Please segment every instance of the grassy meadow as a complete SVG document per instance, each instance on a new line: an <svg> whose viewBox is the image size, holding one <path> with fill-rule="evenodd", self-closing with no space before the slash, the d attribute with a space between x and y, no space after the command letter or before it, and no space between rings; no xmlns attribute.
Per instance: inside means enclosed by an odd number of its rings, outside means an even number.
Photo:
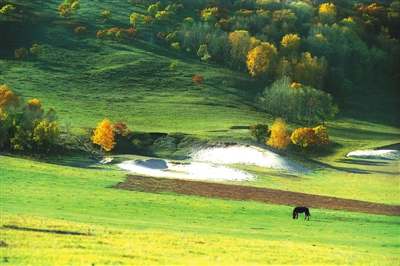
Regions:
<svg viewBox="0 0 400 266"><path fill-rule="evenodd" d="M112 165L103 166L90 159L90 155L42 159L10 156L3 154L0 158L1 219L0 224L0 265L189 265L261 265L265 264L352 265L400 265L400 250L399 217L311 208L311 221L293 220L290 214L293 207L255 202L212 199L168 193L158 194L118 190L109 187L125 180L126 174ZM251 143L248 130L236 129L258 123L272 124L274 118L256 108L255 101L266 85L247 74L231 70L216 64L206 63L184 52L176 52L151 37L159 30L173 29L174 25L158 25L154 28L143 28L142 38L119 42L96 39L96 30L117 27L129 28L130 13L146 11L122 1L81 1L82 9L72 18L60 18L57 8L61 1L9 1L22 10L14 21L1 18L0 59L0 84L5 84L25 101L38 98L46 110L51 107L56 108L61 131L87 135L87 128L94 128L105 118L126 123L131 130L140 132L185 133L204 140ZM344 157L348 152L358 149L375 148L400 142L399 95L398 84L386 80L377 83L357 85L340 107L340 112L335 120L325 123L330 137L335 144L331 152L311 159L294 157L314 171L309 175L293 175L274 170L248 166L234 166L255 173L259 180L242 184L394 205L400 205L399 190L399 161L351 159ZM30 48L34 43L44 46L43 52L36 56L31 54L19 62L14 57L14 50L20 47ZM111 7L115 17L106 23L97 14ZM87 26L87 35L77 35L73 29L79 25ZM204 76L205 84L196 86L192 81L195 74ZM179 61L175 71L168 68L173 61ZM290 124L292 130L302 125ZM124 155L117 159L132 158Z"/></svg>
<svg viewBox="0 0 400 266"><path fill-rule="evenodd" d="M85 169L61 166L2 156L2 207L2 259L16 265L68 265L75 264L115 265L121 263L130 265L169 264L221 264L225 265L268 264L344 264L393 265L398 264L398 233L399 217L313 209L309 221L291 219L291 207L253 202L223 200L168 194L155 194L116 190L108 187L124 179L124 174L118 171Z"/></svg>

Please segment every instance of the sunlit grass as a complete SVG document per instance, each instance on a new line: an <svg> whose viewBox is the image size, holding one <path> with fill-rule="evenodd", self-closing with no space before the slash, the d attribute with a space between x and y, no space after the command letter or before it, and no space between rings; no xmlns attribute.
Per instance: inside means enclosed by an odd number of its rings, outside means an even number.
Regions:
<svg viewBox="0 0 400 266"><path fill-rule="evenodd" d="M124 172L69 167L1 156L1 220L2 260L6 259L12 265L26 265L114 264L121 262L127 264L198 264L248 265L253 264L372 264L397 265L399 217L394 217L318 209L311 209L311 221L292 220L290 207L246 201L233 201L169 194L156 194L110 189L111 185L124 180Z"/></svg>

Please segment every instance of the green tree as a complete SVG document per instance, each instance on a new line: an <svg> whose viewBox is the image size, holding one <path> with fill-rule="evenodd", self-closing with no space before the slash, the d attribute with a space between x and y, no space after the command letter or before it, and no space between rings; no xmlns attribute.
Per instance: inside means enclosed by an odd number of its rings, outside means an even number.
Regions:
<svg viewBox="0 0 400 266"><path fill-rule="evenodd" d="M141 24L145 23L146 19L146 16L141 14L135 13L135 12L130 15L130 24L134 25L135 27L139 24Z"/></svg>
<svg viewBox="0 0 400 266"><path fill-rule="evenodd" d="M58 127L58 123L55 121L51 122L49 119L45 118L36 126L33 132L33 140L36 144L38 153L43 153L47 154L51 151L55 151L55 147L59 140L60 136L60 132Z"/></svg>
<svg viewBox="0 0 400 266"><path fill-rule="evenodd" d="M266 143L267 139L270 135L270 131L268 125L266 124L255 124L250 127L250 134L253 140L257 141L259 143Z"/></svg>

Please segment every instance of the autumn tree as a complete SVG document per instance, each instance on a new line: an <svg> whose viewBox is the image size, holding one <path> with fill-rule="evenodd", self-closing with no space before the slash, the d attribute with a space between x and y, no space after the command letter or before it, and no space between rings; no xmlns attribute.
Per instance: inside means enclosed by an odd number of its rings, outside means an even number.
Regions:
<svg viewBox="0 0 400 266"><path fill-rule="evenodd" d="M321 4L318 10L319 17L322 24L327 24L331 25L335 22L337 13L337 9L335 5L332 3L325 3Z"/></svg>
<svg viewBox="0 0 400 266"><path fill-rule="evenodd" d="M283 150L287 148L291 141L290 136L288 130L288 126L285 121L281 118L277 118L271 127L270 132L270 136L267 141L266 144L272 147Z"/></svg>
<svg viewBox="0 0 400 266"><path fill-rule="evenodd" d="M281 55L288 57L289 59L292 58L296 58L299 50L300 46L301 39L298 34L288 34L284 36L281 41Z"/></svg>
<svg viewBox="0 0 400 266"><path fill-rule="evenodd" d="M14 6L10 4L7 4L0 9L0 14L3 15L8 16L14 12L15 11L15 7Z"/></svg>
<svg viewBox="0 0 400 266"><path fill-rule="evenodd" d="M55 121L50 121L49 119L45 118L34 128L33 133L33 137L32 135L33 140L37 146L37 151L38 153L42 153L49 154L49 152L54 151L54 148L58 142L60 136L60 132L58 127L58 123Z"/></svg>
<svg viewBox="0 0 400 266"><path fill-rule="evenodd" d="M97 127L94 131L94 133L91 139L93 143L98 145L103 149L106 151L111 151L114 147L116 143L114 141L115 135L113 131L113 127L108 119L104 119L101 123L99 123Z"/></svg>
<svg viewBox="0 0 400 266"><path fill-rule="evenodd" d="M292 77L293 81L299 83L318 89L323 89L325 84L325 79L327 74L328 64L324 57L319 58L315 56L313 58L310 53L306 52L301 54L299 60L294 63L293 69L293 73Z"/></svg>
<svg viewBox="0 0 400 266"><path fill-rule="evenodd" d="M264 42L252 49L247 55L247 59L246 64L250 74L253 76L260 77L265 76L273 72L277 56L277 50L274 45L267 42Z"/></svg>
<svg viewBox="0 0 400 266"><path fill-rule="evenodd" d="M244 67L246 67L247 56L250 50L259 45L260 41L256 39L251 37L248 31L244 30L240 30L229 33L230 51L231 60L230 64L231 66L240 70ZM264 49L259 49L261 53Z"/></svg>
<svg viewBox="0 0 400 266"><path fill-rule="evenodd" d="M203 76L199 75L195 75L193 79L193 80L196 85L200 85L204 83L204 79Z"/></svg>
<svg viewBox="0 0 400 266"><path fill-rule="evenodd" d="M317 136L315 133L314 129L306 127L307 128L299 128L294 131L291 135L291 139L294 145L297 145L304 148L308 146L315 146L317 143Z"/></svg>
<svg viewBox="0 0 400 266"><path fill-rule="evenodd" d="M145 23L146 19L146 16L141 14L139 14L135 12L130 15L130 24L134 25L136 27L137 25Z"/></svg>
<svg viewBox="0 0 400 266"><path fill-rule="evenodd" d="M109 10L105 10L101 12L100 15L100 16L103 20L105 22L109 19L113 18L113 13Z"/></svg>
<svg viewBox="0 0 400 266"><path fill-rule="evenodd" d="M65 0L64 3L60 4L58 7L58 8L60 11L60 16L64 17L68 17L78 13L77 12L81 7L79 0Z"/></svg>
<svg viewBox="0 0 400 266"><path fill-rule="evenodd" d="M291 136L292 143L303 148L311 147L312 148L327 144L329 138L326 127L322 125L320 125L314 128L307 127L303 128L299 128L294 131Z"/></svg>
<svg viewBox="0 0 400 266"><path fill-rule="evenodd" d="M3 84L5 85L0 86L0 115L4 114L5 115L11 111L15 108L19 107L19 97L15 95L13 91L9 90L7 84Z"/></svg>

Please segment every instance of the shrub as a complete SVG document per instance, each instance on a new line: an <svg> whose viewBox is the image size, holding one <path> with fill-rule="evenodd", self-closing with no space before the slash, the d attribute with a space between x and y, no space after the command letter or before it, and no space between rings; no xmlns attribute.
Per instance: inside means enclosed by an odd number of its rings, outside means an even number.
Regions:
<svg viewBox="0 0 400 266"><path fill-rule="evenodd" d="M104 11L100 13L100 17L104 20L105 23L109 18L110 20L113 16L113 15L110 10L104 10Z"/></svg>
<svg viewBox="0 0 400 266"><path fill-rule="evenodd" d="M79 34L85 34L87 32L86 27L82 26L78 26L75 28L75 32Z"/></svg>
<svg viewBox="0 0 400 266"><path fill-rule="evenodd" d="M21 59L24 58L27 54L28 56L28 50L26 48L22 47L17 49L16 49L14 53L15 58L19 60L23 60Z"/></svg>
<svg viewBox="0 0 400 266"><path fill-rule="evenodd" d="M268 125L264 124L255 124L250 127L250 134L253 140L257 141L259 143L265 143L267 139L270 135L270 131Z"/></svg>
<svg viewBox="0 0 400 266"><path fill-rule="evenodd" d="M195 84L200 85L204 83L204 79L203 76L197 75L195 75L194 78L194 80L193 78Z"/></svg>

